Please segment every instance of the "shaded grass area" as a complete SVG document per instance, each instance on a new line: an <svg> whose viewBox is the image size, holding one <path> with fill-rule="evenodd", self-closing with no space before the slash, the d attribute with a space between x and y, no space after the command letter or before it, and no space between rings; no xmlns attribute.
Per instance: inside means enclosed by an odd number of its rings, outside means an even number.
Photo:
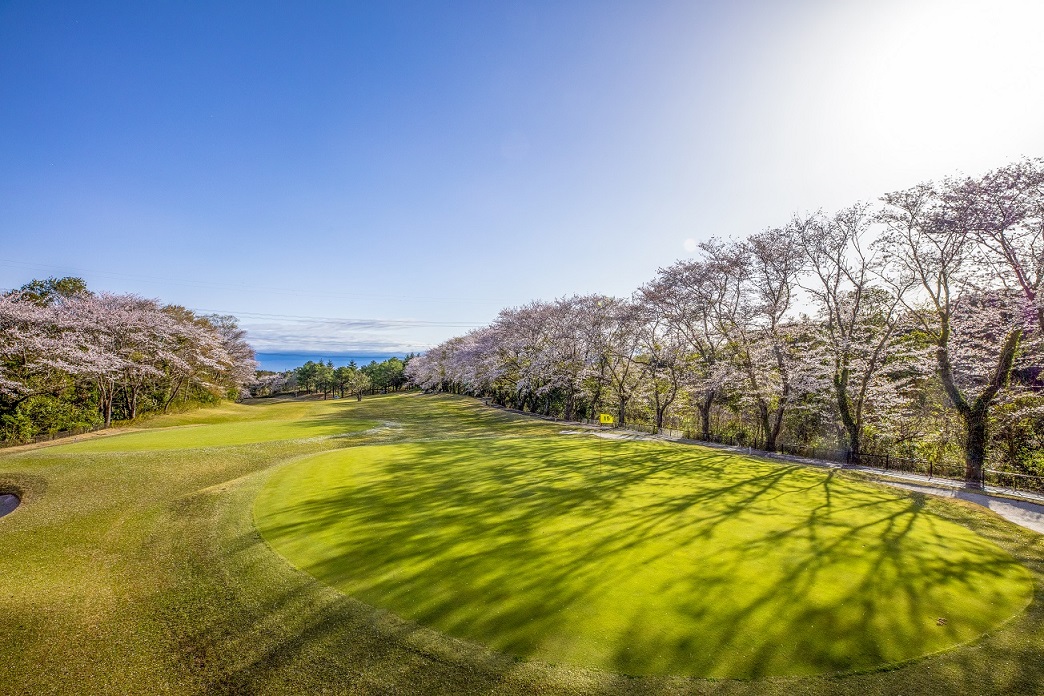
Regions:
<svg viewBox="0 0 1044 696"><path fill-rule="evenodd" d="M1044 681L1044 650L1039 632L1044 622L1044 537L1020 530L982 511L948 501L909 497L923 502L922 515L932 514L973 531L1008 551L1033 574L1035 597L1026 612L973 643L887 671L841 677L774 678L745 681L622 676L606 672L518 660L436 632L346 596L290 566L264 543L251 524L251 503L275 467L323 452L364 443L552 434L556 425L502 415L463 398L399 395L349 403L304 403L258 407L258 420L268 420L267 408L294 408L301 419L394 422L398 425L352 436L157 452L71 452L51 447L0 455L0 483L22 492L24 505L0 521L0 679L10 693L450 693L762 694L1034 693Z"/></svg>
<svg viewBox="0 0 1044 696"><path fill-rule="evenodd" d="M358 448L315 456L278 471L259 496L255 515L262 534L294 564L354 597L454 635L516 655L634 674L688 674L718 678L797 675L865 669L924 655L972 639L1024 609L1033 591L1029 572L1004 551L961 526L924 512L924 501L836 476L836 472L754 460L713 450L652 442L603 442L559 435L542 438L437 442Z"/></svg>

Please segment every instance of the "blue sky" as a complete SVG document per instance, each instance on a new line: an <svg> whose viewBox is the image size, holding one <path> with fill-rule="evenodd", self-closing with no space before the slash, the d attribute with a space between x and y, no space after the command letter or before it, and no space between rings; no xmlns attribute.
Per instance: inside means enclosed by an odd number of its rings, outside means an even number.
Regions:
<svg viewBox="0 0 1044 696"><path fill-rule="evenodd" d="M1038 1L702 2L49 3L0 1L0 287L14 287L38 276L75 274L97 289L137 293L198 309L238 314L261 351L382 352L421 349L490 320L505 306L578 292L625 295L687 252L686 240L742 236L785 221L795 211L831 209L958 170L975 173L1022 156L1044 156L1044 49L1038 35L1044 14Z"/></svg>

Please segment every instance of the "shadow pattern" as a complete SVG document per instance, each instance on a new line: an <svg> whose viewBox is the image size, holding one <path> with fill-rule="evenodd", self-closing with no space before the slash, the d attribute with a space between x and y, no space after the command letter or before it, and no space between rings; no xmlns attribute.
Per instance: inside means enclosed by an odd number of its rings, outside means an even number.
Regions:
<svg viewBox="0 0 1044 696"><path fill-rule="evenodd" d="M421 624L510 655L639 675L695 675L717 679L862 671L913 658L970 640L1019 612L1030 599L1030 573L1004 551L966 529L924 511L924 497L908 497L820 471L659 443L594 441L587 438L543 437L511 439L470 439L358 448L323 454L277 473L257 500L257 523L265 538L295 565L351 596Z"/></svg>

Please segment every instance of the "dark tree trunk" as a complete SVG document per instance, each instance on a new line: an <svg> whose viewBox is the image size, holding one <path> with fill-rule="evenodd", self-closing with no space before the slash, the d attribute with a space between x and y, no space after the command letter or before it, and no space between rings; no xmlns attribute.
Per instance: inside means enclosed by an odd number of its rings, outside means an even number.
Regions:
<svg viewBox="0 0 1044 696"><path fill-rule="evenodd" d="M114 387L111 383L107 385L99 381L99 404L102 412L105 428L110 427L112 422L112 405L114 394Z"/></svg>
<svg viewBox="0 0 1044 696"><path fill-rule="evenodd" d="M853 412L851 401L848 394L848 370L844 369L835 375L834 381L835 391L840 418L847 434L849 454L851 461L858 462L861 451L861 427Z"/></svg>
<svg viewBox="0 0 1044 696"><path fill-rule="evenodd" d="M987 436L987 424L986 409L970 411L965 419L966 432L965 447L965 480L974 487L981 487L983 482Z"/></svg>
<svg viewBox="0 0 1044 696"><path fill-rule="evenodd" d="M701 439L708 442L710 438L710 414L715 392L712 390L705 392L702 400L697 406L700 414L701 430Z"/></svg>
<svg viewBox="0 0 1044 696"><path fill-rule="evenodd" d="M999 353L996 367L990 381L976 399L970 403L955 382L950 361L948 348L949 328L948 321L944 321L942 331L937 344L937 358L940 377L947 395L964 422L966 431L965 450L966 482L971 486L982 487L987 439L987 421L989 408L999 391L1008 381L1022 333L1021 329L1015 329L1007 335Z"/></svg>
<svg viewBox="0 0 1044 696"><path fill-rule="evenodd" d="M774 422L767 444L766 450L770 452L777 452L777 442L782 426L785 407L785 400L777 408L775 415Z"/></svg>
<svg viewBox="0 0 1044 696"><path fill-rule="evenodd" d="M180 378L175 382L175 386L173 387L164 403L163 410L164 414L168 412L169 407L178 394L184 382L184 378Z"/></svg>
<svg viewBox="0 0 1044 696"><path fill-rule="evenodd" d="M768 406L764 401L759 398L758 403L758 407L759 417L764 435L765 439L763 449L768 452L776 452L775 434L770 424L770 415Z"/></svg>

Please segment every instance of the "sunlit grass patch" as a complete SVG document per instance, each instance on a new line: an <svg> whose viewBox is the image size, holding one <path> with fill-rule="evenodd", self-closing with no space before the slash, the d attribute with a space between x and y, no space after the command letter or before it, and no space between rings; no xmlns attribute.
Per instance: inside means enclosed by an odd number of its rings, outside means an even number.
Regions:
<svg viewBox="0 0 1044 696"><path fill-rule="evenodd" d="M356 418L345 400L307 404L278 404L268 409L242 407L230 413L230 409L215 411L210 419L205 418L207 411L201 411L155 420L148 429L114 434L56 447L54 452L110 452L185 449L203 447L221 447L286 440L347 435L364 431L378 425L377 421ZM263 414L271 417L260 418Z"/></svg>

